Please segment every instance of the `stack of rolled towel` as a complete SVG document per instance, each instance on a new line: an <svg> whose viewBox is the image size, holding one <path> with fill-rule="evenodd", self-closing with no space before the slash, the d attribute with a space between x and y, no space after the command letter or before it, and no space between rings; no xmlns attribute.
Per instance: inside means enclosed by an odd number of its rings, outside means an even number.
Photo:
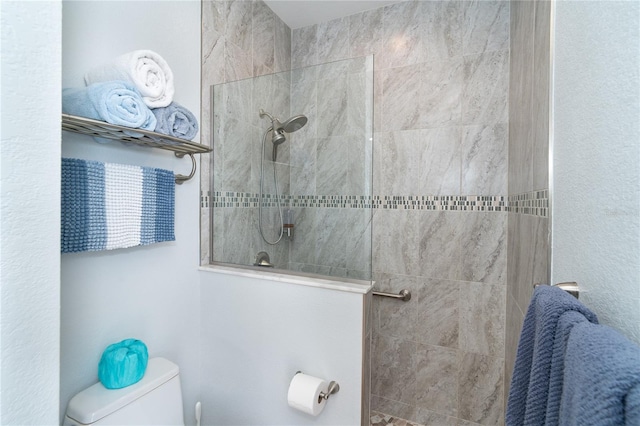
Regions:
<svg viewBox="0 0 640 426"><path fill-rule="evenodd" d="M174 94L173 74L166 61L158 54L150 50L137 50L120 56L110 63L91 69L85 76L86 87L62 89L62 109L63 113L94 119L122 126L153 131L186 140L194 139L198 131L198 122L193 113L173 100ZM136 136L135 132L130 132L130 136Z"/></svg>

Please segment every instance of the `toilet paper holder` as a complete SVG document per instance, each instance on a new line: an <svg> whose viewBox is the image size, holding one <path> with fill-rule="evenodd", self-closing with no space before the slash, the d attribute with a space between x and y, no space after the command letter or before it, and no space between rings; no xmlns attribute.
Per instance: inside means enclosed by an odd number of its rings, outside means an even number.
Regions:
<svg viewBox="0 0 640 426"><path fill-rule="evenodd" d="M340 388L339 384L335 381L330 381L329 384L328 389L326 393L321 391L318 397L318 403L321 403L322 400L328 400L330 396L330 395L335 394L339 392ZM297 371L296 374L301 373L303 372L301 371Z"/></svg>
<svg viewBox="0 0 640 426"><path fill-rule="evenodd" d="M320 403L323 399L328 400L330 395L333 394L337 393L339 391L340 387L338 383L334 381L330 381L327 393L321 392L318 398L318 403Z"/></svg>

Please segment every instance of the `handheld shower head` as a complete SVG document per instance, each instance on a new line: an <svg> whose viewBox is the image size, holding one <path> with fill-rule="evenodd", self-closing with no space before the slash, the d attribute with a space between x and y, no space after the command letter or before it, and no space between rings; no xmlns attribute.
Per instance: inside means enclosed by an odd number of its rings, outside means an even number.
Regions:
<svg viewBox="0 0 640 426"><path fill-rule="evenodd" d="M271 127L266 132L272 131L273 154L272 155L273 161L276 161L277 155L277 146L285 142L286 141L286 137L285 133L291 133L296 131L303 127L308 121L306 116L302 115L297 115L290 118L283 123L281 122L270 114L261 109L259 112L261 118L265 116L271 120Z"/></svg>
<svg viewBox="0 0 640 426"><path fill-rule="evenodd" d="M281 128L272 131L272 142L274 145L278 145L284 143L286 140L285 131Z"/></svg>
<svg viewBox="0 0 640 426"><path fill-rule="evenodd" d="M307 117L303 115L297 115L290 118L283 123L281 122L270 114L261 109L260 110L260 116L261 118L265 116L271 120L272 124L270 129L272 132L272 144L277 145L283 143L286 139L285 133L291 133L296 131L303 127L308 121Z"/></svg>

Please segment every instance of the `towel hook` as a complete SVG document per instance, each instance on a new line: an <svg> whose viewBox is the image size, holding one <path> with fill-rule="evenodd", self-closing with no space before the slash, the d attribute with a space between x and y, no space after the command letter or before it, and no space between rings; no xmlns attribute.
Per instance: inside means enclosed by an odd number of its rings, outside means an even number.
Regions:
<svg viewBox="0 0 640 426"><path fill-rule="evenodd" d="M189 175L187 176L180 174L176 174L175 176L175 180L176 184L181 184L191 179L195 175L196 169L196 161L193 154L189 153L188 155L189 155L192 161L192 169ZM183 158L185 154L186 153L182 153L176 152L175 155L179 158Z"/></svg>

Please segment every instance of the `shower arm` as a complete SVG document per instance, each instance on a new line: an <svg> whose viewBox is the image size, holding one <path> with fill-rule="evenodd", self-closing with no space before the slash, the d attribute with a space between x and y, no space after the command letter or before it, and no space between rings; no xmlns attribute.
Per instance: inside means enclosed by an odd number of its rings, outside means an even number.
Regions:
<svg viewBox="0 0 640 426"><path fill-rule="evenodd" d="M259 114L261 118L265 116L267 116L271 121L271 128L267 130L267 134L270 131L274 131L275 128L276 130L276 123L281 124L278 119L277 119L269 113L268 113L262 109L259 109Z"/></svg>

